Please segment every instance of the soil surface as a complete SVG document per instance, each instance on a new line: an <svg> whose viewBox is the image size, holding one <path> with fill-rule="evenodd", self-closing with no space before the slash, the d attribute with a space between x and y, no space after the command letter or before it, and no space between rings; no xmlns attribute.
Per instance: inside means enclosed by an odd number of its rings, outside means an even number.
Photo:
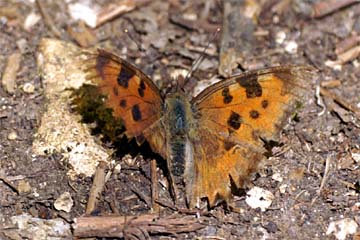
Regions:
<svg viewBox="0 0 360 240"><path fill-rule="evenodd" d="M105 20L94 29L70 16L71 6L85 1L10 1L0 1L0 77L2 81L0 95L0 239L33 239L31 234L14 223L14 217L26 214L33 219L59 220L67 227L74 223L74 219L84 215L93 180L92 176L79 175L71 178L68 173L72 167L67 161L67 153L57 151L41 155L34 154L32 145L48 102L44 94L43 76L37 65L38 46L42 38L55 38L84 47L105 48L135 64L153 79L163 92L176 85L174 77L188 69L203 54L204 60L195 70L185 88L192 95L197 94L199 86L207 86L217 79L223 79L227 74L285 64L308 64L318 70L306 87L309 97L303 101L303 106L282 130L279 142L275 143L270 156L250 178L251 185L238 193L228 205L223 204L199 213L174 208L167 186L166 174L161 170L162 160L158 159L157 175L160 201L170 204L156 209L151 200L151 150L147 146L137 147L135 143L121 140L121 147L98 134L92 135L104 147L115 151L111 158L112 164L107 170L108 178L93 215L140 216L155 212L159 219L169 217L179 220L183 232L169 229L157 232L146 228L142 231L124 232L123 237L130 239L187 239L191 238L204 239L360 239L360 5L354 1L322 1L249 1L240 5L234 1L205 0L197 1L124 1L121 14ZM271 205L262 209L253 207L246 202L247 192L255 186L270 192ZM226 40L238 48L230 67L220 55L220 49L227 51ZM94 1L88 8L102 11L109 15L111 7L116 1ZM42 235L44 239L73 239L73 233L68 230L56 236ZM70 211L53 206L63 196L65 203L72 202ZM241 9L240 17L233 17L226 5ZM215 34L218 28L231 30L228 34ZM194 221L201 226L197 229L190 228Z"/></svg>

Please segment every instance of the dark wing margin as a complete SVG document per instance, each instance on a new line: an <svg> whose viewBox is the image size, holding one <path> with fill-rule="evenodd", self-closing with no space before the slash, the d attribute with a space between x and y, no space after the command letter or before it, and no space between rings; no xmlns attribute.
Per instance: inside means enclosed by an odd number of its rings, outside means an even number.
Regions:
<svg viewBox="0 0 360 240"><path fill-rule="evenodd" d="M273 74L277 76L283 80L289 90L305 89L307 84L305 81L311 77L315 70L313 67L306 65L285 65L283 66L271 67L259 70L254 70L231 76L227 79L218 82L205 89L196 96L191 101L192 104L196 105L204 101L215 92L221 89L223 89L237 83L246 88L250 91L253 90L255 91L257 86L256 82L258 78L264 75ZM293 85L293 88L290 86Z"/></svg>

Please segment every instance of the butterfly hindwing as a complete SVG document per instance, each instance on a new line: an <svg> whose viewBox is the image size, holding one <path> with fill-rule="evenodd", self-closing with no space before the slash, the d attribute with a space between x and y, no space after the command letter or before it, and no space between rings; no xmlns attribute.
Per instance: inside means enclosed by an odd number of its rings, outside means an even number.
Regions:
<svg viewBox="0 0 360 240"><path fill-rule="evenodd" d="M208 197L210 205L216 204L217 200L227 199L230 195L232 182L237 186L241 186L249 174L255 170L257 164L263 157L265 149L263 140L276 140L280 130L304 92L304 80L311 69L307 67L295 66L286 66L282 67L275 67L257 71L248 72L217 83L207 88L191 101L198 120L198 128L194 140L194 176L195 180L193 186L187 186L188 195L192 195L189 199L193 202L199 198Z"/></svg>
<svg viewBox="0 0 360 240"><path fill-rule="evenodd" d="M104 50L98 50L97 54L91 54L88 64L88 78L97 85L102 95L106 97L106 105L113 110L113 117L122 119L126 129L126 134L129 138L141 136L144 130L149 127L161 117L161 109L163 104L163 100L158 89L151 79L134 66L119 57Z"/></svg>

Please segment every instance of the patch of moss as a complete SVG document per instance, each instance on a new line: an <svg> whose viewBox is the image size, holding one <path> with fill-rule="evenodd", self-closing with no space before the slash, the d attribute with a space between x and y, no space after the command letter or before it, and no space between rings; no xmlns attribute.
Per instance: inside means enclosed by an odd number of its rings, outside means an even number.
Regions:
<svg viewBox="0 0 360 240"><path fill-rule="evenodd" d="M97 87L93 85L83 85L82 87L74 91L72 95L73 101L72 100L73 109L77 112L82 116L82 122L90 124L95 122L95 127L91 129L93 135L102 134L104 137L103 141L108 141L115 142L120 141L123 136L125 130L121 119L114 118L112 114L113 110L105 106L104 102L105 96L101 95Z"/></svg>

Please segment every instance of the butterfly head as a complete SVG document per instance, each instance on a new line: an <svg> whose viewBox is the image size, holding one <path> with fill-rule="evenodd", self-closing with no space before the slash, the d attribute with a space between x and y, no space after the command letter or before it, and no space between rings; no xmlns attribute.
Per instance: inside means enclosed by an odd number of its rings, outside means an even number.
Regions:
<svg viewBox="0 0 360 240"><path fill-rule="evenodd" d="M165 91L163 95L164 96L167 98L169 96L171 96L177 93L183 93L181 94L185 95L184 84L185 86L185 80L183 76L181 75L178 76L177 75L173 82L172 80L172 84L164 89Z"/></svg>

